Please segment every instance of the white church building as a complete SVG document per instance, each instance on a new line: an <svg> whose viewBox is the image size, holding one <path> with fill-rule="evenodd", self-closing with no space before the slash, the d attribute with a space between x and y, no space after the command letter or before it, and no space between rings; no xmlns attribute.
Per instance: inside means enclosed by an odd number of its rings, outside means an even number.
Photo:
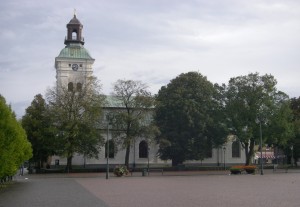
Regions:
<svg viewBox="0 0 300 207"><path fill-rule="evenodd" d="M74 13L74 16L67 25L67 34L64 43L66 45L55 59L57 88L64 86L70 88L81 87L85 82L86 78L93 74L93 64L95 60L85 48L82 33L83 26ZM232 165L245 163L245 151L238 140L233 136L228 136L227 143L222 147L212 150L209 157L201 161L194 160L186 161L184 165L204 165L215 166ZM144 166L149 164L156 167L171 166L171 160L161 160L157 154L159 145L153 143L149 143L142 137L136 140L130 151L130 158L129 163L133 166ZM75 154L72 161L72 165L91 166L105 165L107 161L105 150L106 150L104 145L99 154L99 159L92 158L92 159L85 158L83 155ZM125 150L119 150L115 153L113 152L109 152L109 163L112 165L125 164ZM62 157L54 156L52 158L51 165L66 165L67 159ZM112 134L110 132L110 128L108 127L101 130L103 132L102 136L107 140L109 140L109 144L113 144ZM116 107L111 101L107 101L107 104L104 108L104 114ZM104 117L103 120L105 122Z"/></svg>

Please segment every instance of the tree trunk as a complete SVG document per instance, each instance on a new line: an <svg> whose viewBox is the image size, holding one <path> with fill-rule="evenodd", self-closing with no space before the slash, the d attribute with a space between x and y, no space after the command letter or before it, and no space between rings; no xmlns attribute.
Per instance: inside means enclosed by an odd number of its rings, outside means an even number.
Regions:
<svg viewBox="0 0 300 207"><path fill-rule="evenodd" d="M245 164L246 166L249 165L249 161L250 162L248 158L249 158L249 144L247 141L245 144L244 142L245 150L245 158L246 156Z"/></svg>
<svg viewBox="0 0 300 207"><path fill-rule="evenodd" d="M72 170L72 156L69 156L67 159L66 173L67 171L69 174L70 170Z"/></svg>
<svg viewBox="0 0 300 207"><path fill-rule="evenodd" d="M251 164L252 164L252 159L254 152L254 143L255 145L254 139L250 139L250 145L249 143L245 143L245 149L246 157L246 161L245 165L247 166Z"/></svg>
<svg viewBox="0 0 300 207"><path fill-rule="evenodd" d="M129 169L129 162L130 148L130 144L128 144L126 148L125 162L125 166Z"/></svg>

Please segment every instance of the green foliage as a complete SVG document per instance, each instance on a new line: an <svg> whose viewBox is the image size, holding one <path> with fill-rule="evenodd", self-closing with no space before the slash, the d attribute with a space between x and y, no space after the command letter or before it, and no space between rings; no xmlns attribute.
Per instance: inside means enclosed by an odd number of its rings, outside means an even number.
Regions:
<svg viewBox="0 0 300 207"><path fill-rule="evenodd" d="M168 159L172 159L173 166L179 164L188 159L199 160L204 159L209 150L212 150L212 146L218 146L224 143L226 135L226 129L222 105L221 94L219 94L220 87L215 86L199 73L195 72L190 72L185 74L180 75L171 81L168 85L161 88L157 96L157 104L155 118L156 123L160 130L161 134L157 140L160 144L159 153L160 158L164 160Z"/></svg>
<svg viewBox="0 0 300 207"><path fill-rule="evenodd" d="M257 168L256 166L252 165L243 166L241 165L237 165L239 166L234 166L230 167L230 170L231 174L240 174L244 171L245 171L249 174L255 174L255 172Z"/></svg>
<svg viewBox="0 0 300 207"><path fill-rule="evenodd" d="M124 175L127 175L129 172L126 166L117 166L113 169L115 170L113 171L116 176L120 177Z"/></svg>
<svg viewBox="0 0 300 207"><path fill-rule="evenodd" d="M265 142L270 146L272 145L281 147L281 148L287 145L290 141L290 140L294 135L293 116L292 111L290 107L290 101L287 95L281 92L278 92L275 97L274 102L274 104L272 108L272 113L270 116L269 120L266 124L264 132L266 139L265 137Z"/></svg>
<svg viewBox="0 0 300 207"><path fill-rule="evenodd" d="M25 131L17 120L14 114L11 110L9 106L7 106L4 97L0 96L0 179L1 179L7 176L13 176L17 171L23 162L31 158L32 152L31 146L27 139Z"/></svg>
<svg viewBox="0 0 300 207"><path fill-rule="evenodd" d="M289 144L292 146L293 146L293 156L296 161L298 161L300 156L300 97L296 98L292 98L291 100L291 104L290 106L293 113L293 118L294 132L294 136L291 140Z"/></svg>
<svg viewBox="0 0 300 207"><path fill-rule="evenodd" d="M104 96L100 92L101 88L96 78L90 77L79 91L74 90L70 91L66 88L58 88L49 89L47 93L47 99L49 103L50 114L53 119L53 124L55 127L55 132L57 143L57 148L56 152L58 155L67 157L67 169L71 169L72 163L72 158L75 153L83 154L88 157L98 157L100 148L103 144L103 139L100 134L99 130L99 123L102 112L102 108L104 100Z"/></svg>
<svg viewBox="0 0 300 207"><path fill-rule="evenodd" d="M118 80L114 85L114 90L113 97L120 103L121 107L110 112L113 117L113 132L115 139L116 143L121 143L124 149L126 149L125 161L125 165L128 166L129 162L130 147L134 142L136 138L141 137L151 141L157 132L157 128L153 125L152 120L152 114L151 110L154 106L154 99L149 91L146 89L149 87L139 81L127 80Z"/></svg>
<svg viewBox="0 0 300 207"><path fill-rule="evenodd" d="M34 99L26 110L26 114L22 117L22 124L27 134L28 139L31 143L33 150L33 156L31 161L35 162L38 168L42 167L42 163L47 161L48 157L55 154L57 140L55 140L54 129L53 123L51 122L51 118L48 107L44 99L40 93L34 97Z"/></svg>
<svg viewBox="0 0 300 207"><path fill-rule="evenodd" d="M260 123L261 123L264 141L268 140L268 144L275 144L286 143L288 138L290 137L291 127L289 123L290 119L290 111L287 106L288 97L283 92L277 91L276 86L277 82L272 75L265 75L261 76L257 73L250 73L250 75L231 78L227 86L224 86L226 109L229 125L232 132L237 135L242 144L245 149L246 155L246 165L249 165L254 154L254 144L259 143L260 133Z"/></svg>

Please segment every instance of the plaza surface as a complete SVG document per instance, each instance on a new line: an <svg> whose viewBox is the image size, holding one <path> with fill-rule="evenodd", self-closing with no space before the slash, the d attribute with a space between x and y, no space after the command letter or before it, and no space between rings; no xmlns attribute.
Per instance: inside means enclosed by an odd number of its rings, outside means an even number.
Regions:
<svg viewBox="0 0 300 207"><path fill-rule="evenodd" d="M143 176L139 173L132 176L120 177L114 177L112 174L108 180L105 179L105 173L65 174L55 174L33 175L17 176L15 183L4 189L0 190L0 207L53 207L51 206L77 207L81 206L86 207L148 207L159 206L163 207L174 206L187 207L191 206L204 207L216 206L229 207L237 206L246 207L250 206L273 207L287 206L292 207L300 206L300 173L296 172L277 172L265 171L264 175L257 174L253 175L241 174L243 175L229 175L229 171L199 172L167 172L162 175L159 173L151 173L150 176Z"/></svg>

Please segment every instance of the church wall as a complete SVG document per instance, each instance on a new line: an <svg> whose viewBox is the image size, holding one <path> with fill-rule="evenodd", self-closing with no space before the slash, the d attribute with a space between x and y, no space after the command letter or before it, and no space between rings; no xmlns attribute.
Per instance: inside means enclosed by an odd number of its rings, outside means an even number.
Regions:
<svg viewBox="0 0 300 207"><path fill-rule="evenodd" d="M225 165L227 166L239 164L244 164L246 159L245 158L245 151L242 147L238 158L232 157L232 141L229 140L223 147L217 149L213 149L212 156L211 158L206 158L202 161L198 160L189 160L182 163L188 166L189 165L196 165L219 166L224 166L224 156L225 156ZM86 158L86 159L81 155L76 154L73 158L72 163L74 165L84 165L84 163L87 165L106 165L105 150L103 146L99 154L99 159L91 158L92 159ZM159 146L155 144L151 144L150 147L149 158L149 162L151 166L171 166L171 160L165 161L160 159L157 155L158 150ZM144 166L148 164L148 158L139 158L139 144L141 140L140 140L135 143L135 148L132 146L130 150L130 157L129 162L132 167L134 162L137 166ZM114 158L109 158L109 163L112 165L123 165L125 162L125 150L119 149ZM66 165L68 159L55 156L53 156L51 165L54 165L56 159L60 159L59 160L60 165ZM225 145L225 155L224 153L224 147ZM104 137L107 135L103 135ZM111 138L111 136L108 137Z"/></svg>
<svg viewBox="0 0 300 207"><path fill-rule="evenodd" d="M57 86L58 88L63 87L67 87L68 83L71 82L75 82L73 83L79 82L84 83L86 80L86 78L92 76L92 65L94 61L82 59L61 58L56 58L56 62L55 66L57 70L56 78L57 80ZM71 67L72 63L73 65L75 63L79 65L79 67L78 71L73 71Z"/></svg>
<svg viewBox="0 0 300 207"><path fill-rule="evenodd" d="M72 165L84 165L84 163L87 165L105 165L107 161L106 157L105 156L105 149L106 148L102 147L98 159L94 158L86 158L85 160L83 155L75 154L72 161ZM130 150L130 154L129 163L132 167L135 162L136 166L143 165L147 165L148 163L148 159L146 158L139 158L139 141L135 142L135 147L132 146ZM157 153L158 149L158 145L152 144L150 145L149 158L149 162L153 165L157 164L160 165L170 165L170 161L167 162L162 160L158 158ZM109 158L109 163L112 165L123 165L125 162L125 155L126 151L121 149L119 149L114 158ZM55 165L55 160L59 160L60 165L66 165L67 163L67 159L62 157L57 156L53 156L52 159L51 165Z"/></svg>

